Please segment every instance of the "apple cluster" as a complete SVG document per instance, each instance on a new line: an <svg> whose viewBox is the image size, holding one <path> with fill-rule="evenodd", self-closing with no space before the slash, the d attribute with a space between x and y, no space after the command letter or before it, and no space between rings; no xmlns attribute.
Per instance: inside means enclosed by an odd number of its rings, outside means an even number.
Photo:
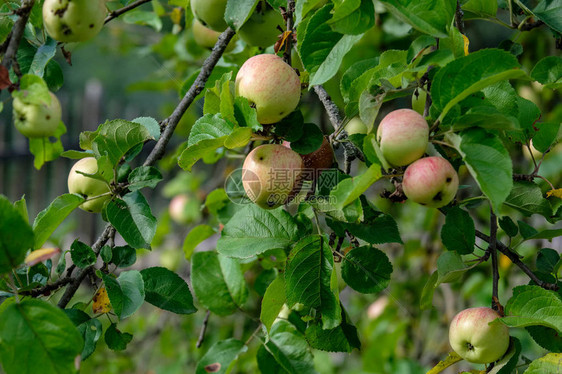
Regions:
<svg viewBox="0 0 562 374"><path fill-rule="evenodd" d="M227 27L224 17L227 3L227 0L191 0L191 7L195 20L193 23L192 29L195 41L201 46L207 48L212 48L216 42L220 33L224 31ZM284 21L282 15L276 11L266 2L259 2L255 10L250 17L238 31L239 37L248 45L262 48L266 48L272 45L277 41L278 37L281 32L278 27L283 25ZM234 48L235 41L231 41L226 51Z"/></svg>
<svg viewBox="0 0 562 374"><path fill-rule="evenodd" d="M404 194L411 200L424 206L437 208L447 205L455 197L458 187L458 176L452 165L445 159L441 157L429 157L421 158L424 154L428 145L429 129L427 122L418 112L410 109L398 109L385 116L378 126L376 138L383 156L390 165L397 167L407 166L404 174L402 186Z"/></svg>

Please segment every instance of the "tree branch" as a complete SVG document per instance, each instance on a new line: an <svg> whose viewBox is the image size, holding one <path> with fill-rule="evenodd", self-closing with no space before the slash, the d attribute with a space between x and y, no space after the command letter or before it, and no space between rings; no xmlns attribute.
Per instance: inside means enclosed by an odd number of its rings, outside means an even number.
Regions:
<svg viewBox="0 0 562 374"><path fill-rule="evenodd" d="M558 285L556 284L548 283L541 280L521 261L518 255L510 250L511 249L502 243L503 242L496 241L496 248L507 257L524 272L529 276L529 278L539 286L548 290L558 290ZM476 237L477 237L489 243L491 242L491 238L480 231L476 229Z"/></svg>
<svg viewBox="0 0 562 374"><path fill-rule="evenodd" d="M220 35L217 42L213 48L211 55L206 59L198 76L185 95L173 112L168 118L163 121L165 128L159 140L145 161L143 165L148 166L152 165L163 156L167 145L181 118L185 112L192 103L197 95L202 91L210 75L227 46L234 35L235 31L229 27Z"/></svg>
<svg viewBox="0 0 562 374"><path fill-rule="evenodd" d="M18 19L15 23L13 27L9 41L6 48L6 52L2 61L2 65L8 70L16 59L16 56L20 41L23 35L27 21L28 21L31 11L36 0L24 0L23 5L16 11L19 15Z"/></svg>
<svg viewBox="0 0 562 374"><path fill-rule="evenodd" d="M200 348L202 345L204 341L210 315L210 310L207 310L205 318L204 318L202 326L198 340L196 344L196 348Z"/></svg>
<svg viewBox="0 0 562 374"><path fill-rule="evenodd" d="M286 19L286 31L292 33L287 37L286 41L286 45L283 57L284 61L291 66L291 56L292 44L294 21L295 0L287 0Z"/></svg>
<svg viewBox="0 0 562 374"><path fill-rule="evenodd" d="M460 32L460 33L464 35L465 34L465 30L463 20L464 13L463 12L460 5L460 0L457 0L457 2L455 14L455 23L457 28Z"/></svg>
<svg viewBox="0 0 562 374"><path fill-rule="evenodd" d="M104 24L106 24L110 21L131 10L145 3L152 1L153 0L139 0L126 6L109 13L109 14L104 21Z"/></svg>
<svg viewBox="0 0 562 374"><path fill-rule="evenodd" d="M492 261L492 269L493 273L492 284L492 306L495 310L500 311L502 306L499 304L498 287L499 281L498 258L496 247L497 247L497 218L494 213L492 208L490 208L490 239L489 246L487 250L491 255Z"/></svg>

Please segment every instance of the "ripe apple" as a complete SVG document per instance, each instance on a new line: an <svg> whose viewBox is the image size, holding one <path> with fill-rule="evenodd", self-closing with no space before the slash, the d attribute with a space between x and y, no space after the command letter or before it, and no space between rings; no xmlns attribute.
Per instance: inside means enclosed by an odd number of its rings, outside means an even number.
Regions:
<svg viewBox="0 0 562 374"><path fill-rule="evenodd" d="M296 108L299 102L301 89L300 80L293 68L287 64L279 57L273 54L262 54L250 58L243 64L236 77L235 84L236 95L247 98L249 102L255 106L257 110L257 118L260 123L265 124L269 124L276 123L289 114Z"/></svg>
<svg viewBox="0 0 562 374"><path fill-rule="evenodd" d="M303 174L303 180L312 180L315 176L317 177L322 170L330 169L334 161L334 152L330 143L325 136L319 149L308 154L301 155L305 171ZM284 141L283 145L290 148L290 142Z"/></svg>
<svg viewBox="0 0 562 374"><path fill-rule="evenodd" d="M452 349L464 359L473 363L486 364L494 362L500 359L506 352L509 346L509 334L508 327L499 321L492 324L489 324L501 316L491 308L483 307L465 309L457 314L452 320L449 331L449 339Z"/></svg>
<svg viewBox="0 0 562 374"><path fill-rule="evenodd" d="M452 166L446 159L439 157L427 157L418 160L408 166L404 174L402 187L405 194L409 199L424 206L437 208L448 204L455 197L458 187L458 175Z"/></svg>
<svg viewBox="0 0 562 374"><path fill-rule="evenodd" d="M203 25L217 32L223 32L227 27L226 21L224 20L224 16L226 8L227 0L191 0L191 8L194 15Z"/></svg>
<svg viewBox="0 0 562 374"><path fill-rule="evenodd" d="M51 37L61 42L80 42L88 40L97 35L103 27L105 18L107 14L106 0L45 0L43 7L43 19L46 30Z"/></svg>
<svg viewBox="0 0 562 374"><path fill-rule="evenodd" d="M88 174L95 174L98 169L97 160L91 157L81 159L75 163L70 172L68 178L68 189L70 193L76 193L81 195L87 199L91 199L81 204L79 208L92 213L100 213L105 202L111 198L109 194L92 199L91 198L110 192L109 186L103 181L95 179L76 172L79 171Z"/></svg>
<svg viewBox="0 0 562 374"><path fill-rule="evenodd" d="M19 97L14 98L13 105L14 124L17 130L25 136L29 138L44 137L48 137L54 135L61 120L61 107L58 98L52 93L50 93L50 103L30 104L25 102Z"/></svg>
<svg viewBox="0 0 562 374"><path fill-rule="evenodd" d="M360 118L361 117L355 116L357 117L354 117L349 121L345 127L346 132L350 135L357 134L365 134L368 132L368 128Z"/></svg>
<svg viewBox="0 0 562 374"><path fill-rule="evenodd" d="M303 162L299 154L288 148L279 144L266 144L258 147L251 151L247 156L243 164L242 177L243 186L246 193L251 200L259 206L265 209L273 209L287 202L299 192L302 186L301 178Z"/></svg>
<svg viewBox="0 0 562 374"><path fill-rule="evenodd" d="M201 203L197 199L191 198L186 194L181 194L176 196L170 201L169 208L169 213L171 218L178 224L185 225L195 221L200 218L200 207Z"/></svg>
<svg viewBox="0 0 562 374"><path fill-rule="evenodd" d="M377 138L382 152L386 160L393 166L405 166L420 158L424 153L428 144L429 128L427 123L423 117L412 109L400 109L391 112L382 119L377 130Z"/></svg>
<svg viewBox="0 0 562 374"><path fill-rule="evenodd" d="M278 26L284 27L284 20L281 14L269 6L263 7L260 2L255 12L252 15L240 29L238 33L241 39L245 41L249 45L264 48L271 46L275 43L282 32L278 28Z"/></svg>
<svg viewBox="0 0 562 374"><path fill-rule="evenodd" d="M412 109L418 113L419 114L423 116L425 108L425 106L427 98L427 93L424 89L418 88L412 95ZM416 94L417 91L417 96Z"/></svg>
<svg viewBox="0 0 562 374"><path fill-rule="evenodd" d="M193 19L192 30L195 42L200 46L205 48L212 49L216 43L221 33L204 26L198 19ZM236 35L229 43L226 48L225 52L230 52L235 48L236 44Z"/></svg>

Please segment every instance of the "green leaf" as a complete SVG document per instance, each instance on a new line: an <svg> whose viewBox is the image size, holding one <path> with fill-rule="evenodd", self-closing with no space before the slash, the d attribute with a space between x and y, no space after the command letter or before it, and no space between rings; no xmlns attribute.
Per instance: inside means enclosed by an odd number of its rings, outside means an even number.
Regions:
<svg viewBox="0 0 562 374"><path fill-rule="evenodd" d="M561 127L561 123L548 122L536 124L534 127L538 127L538 130L533 137L533 146L539 151L543 153L547 151L547 149L557 143L561 139L562 135L560 131Z"/></svg>
<svg viewBox="0 0 562 374"><path fill-rule="evenodd" d="M393 268L387 256L380 250L368 246L364 246L353 249L347 253L343 259L342 266L342 276L346 283L353 289L362 293L377 293L383 290L388 286Z"/></svg>
<svg viewBox="0 0 562 374"><path fill-rule="evenodd" d="M497 12L498 5L496 0L469 0L464 4L462 6L462 10L469 13L465 15L469 18L473 15L479 18L484 18L495 17Z"/></svg>
<svg viewBox="0 0 562 374"><path fill-rule="evenodd" d="M247 127L254 131L258 131L263 130L263 126L258 122L257 117L257 113L256 108L251 107L248 100L244 97L240 96L236 96L234 102L234 114L236 121L239 125L243 127Z"/></svg>
<svg viewBox="0 0 562 374"><path fill-rule="evenodd" d="M302 129L303 132L301 137L297 140L291 141L291 149L300 154L308 154L313 152L319 149L323 141L324 137L322 132L319 127L312 123L305 123Z"/></svg>
<svg viewBox="0 0 562 374"><path fill-rule="evenodd" d="M214 229L208 225L202 224L197 226L196 226L190 230L183 243L183 251L186 259L189 261L196 247L202 242L212 236L216 233Z"/></svg>
<svg viewBox="0 0 562 374"><path fill-rule="evenodd" d="M129 185L128 187L130 191L134 191L139 190L146 187L155 188L158 183L163 179L162 175L158 169L154 167L150 166L141 166L132 170L128 177Z"/></svg>
<svg viewBox="0 0 562 374"><path fill-rule="evenodd" d="M310 351L309 345L303 336L293 325L286 321L282 320L274 324L269 336L270 338L260 349L258 353L258 365L262 373L279 373L300 374L316 374L313 362L313 357Z"/></svg>
<svg viewBox="0 0 562 374"><path fill-rule="evenodd" d="M300 240L291 251L286 266L285 277L287 304L290 308L299 303L303 305L302 313L309 313L313 309L322 314L322 327L329 329L334 328L341 323L341 310L339 304L337 278L335 284L332 284L333 255L328 245L323 237L316 235L311 235Z"/></svg>
<svg viewBox="0 0 562 374"><path fill-rule="evenodd" d="M437 260L437 269L438 277L436 281L435 286L436 286L442 283L450 283L458 281L463 274L469 269L462 260L461 256L458 252L454 252L448 251L441 254Z"/></svg>
<svg viewBox="0 0 562 374"><path fill-rule="evenodd" d="M334 198L336 209L342 209L358 198L374 183L382 176L380 165L376 164L372 164L366 171L359 175L354 177L345 179L338 183L336 187L330 192L330 199Z"/></svg>
<svg viewBox="0 0 562 374"><path fill-rule="evenodd" d="M116 246L111 249L111 253L110 262L120 268L125 268L131 266L136 262L137 258L135 249L127 245L123 246Z"/></svg>
<svg viewBox="0 0 562 374"><path fill-rule="evenodd" d="M516 131L520 130L519 123L516 117L504 115L494 107L484 106L477 107L474 107L466 114L456 119L452 127L453 131L458 131L473 127L478 127L489 130L509 130Z"/></svg>
<svg viewBox="0 0 562 374"><path fill-rule="evenodd" d="M207 114L197 120L191 130L188 142L188 146L192 146L206 139L216 139L230 135L233 129L233 125L222 118L221 114L210 115L212 114Z"/></svg>
<svg viewBox="0 0 562 374"><path fill-rule="evenodd" d="M191 314L197 311L193 304L193 299L188 285L181 277L172 271L162 267L152 267L141 270L141 274L144 282L145 296L145 300L155 306L168 311L178 314Z"/></svg>
<svg viewBox="0 0 562 374"><path fill-rule="evenodd" d="M538 325L555 329L559 334L562 333L562 300L556 292L546 290L538 286L518 286L513 289L513 296L508 301L505 308L505 317L500 320L510 327L522 327Z"/></svg>
<svg viewBox="0 0 562 374"><path fill-rule="evenodd" d="M268 332L271 329L272 325L282 309L286 301L285 282L283 276L278 276L269 285L263 297L261 304L260 319Z"/></svg>
<svg viewBox="0 0 562 374"><path fill-rule="evenodd" d="M217 314L222 316L231 314L244 304L248 296L248 292L239 262L235 259L220 255L215 252L208 251L206 252L197 252L192 257L191 278L194 291L197 298L202 305L206 308Z"/></svg>
<svg viewBox="0 0 562 374"><path fill-rule="evenodd" d="M71 246L71 250L70 250L72 262L79 268L83 269L91 265L95 264L97 257L95 253L90 246L83 243L76 239Z"/></svg>
<svg viewBox="0 0 562 374"><path fill-rule="evenodd" d="M474 223L468 212L458 207L454 207L447 212L446 221L441 230L441 238L446 248L451 251L456 251L460 254L469 254L474 251L475 239L475 228Z"/></svg>
<svg viewBox="0 0 562 374"><path fill-rule="evenodd" d="M561 259L561 255L555 250L550 248L543 248L538 252L536 263L537 269L546 273L553 273L556 269L557 265Z"/></svg>
<svg viewBox="0 0 562 374"><path fill-rule="evenodd" d="M249 143L252 136L252 129L248 127L239 127L234 129L232 133L225 139L224 144L225 147L231 149L243 147Z"/></svg>
<svg viewBox="0 0 562 374"><path fill-rule="evenodd" d="M403 243L401 239L397 224L392 216L384 214L381 214L377 216L360 223L347 223L327 218L326 221L331 228L338 233L338 236L345 236L345 230L347 230L353 235L358 238L366 241L371 244L394 243Z"/></svg>
<svg viewBox="0 0 562 374"><path fill-rule="evenodd" d="M435 109L440 113L438 120L442 121L446 114L458 103L472 94L481 90L486 87L503 80L519 78L525 78L527 75L520 67L515 56L505 51L497 49L484 49L452 61L437 72L432 82L431 89L431 95Z"/></svg>
<svg viewBox="0 0 562 374"><path fill-rule="evenodd" d="M130 24L147 25L153 28L158 33L162 28L162 22L158 15L154 12L150 11L146 11L137 9L132 10L127 12L120 18L125 22Z"/></svg>
<svg viewBox="0 0 562 374"><path fill-rule="evenodd" d="M540 187L536 183L525 181L518 181L514 183L510 193L505 202L506 205L519 211L526 216L530 216L533 214L539 214L547 218L548 218L553 214L551 205L547 199L543 197Z"/></svg>
<svg viewBox="0 0 562 374"><path fill-rule="evenodd" d="M332 19L328 21L328 23L334 31L344 34L357 35L365 32L375 25L375 12L373 0L347 0L349 1L336 2Z"/></svg>
<svg viewBox="0 0 562 374"><path fill-rule="evenodd" d="M28 374L45 373L72 373L76 372L75 363L75 358L81 354L84 344L81 335L74 325L64 312L44 301L35 299L28 299L18 303L12 303L4 308L0 316L0 361L4 370L8 373Z"/></svg>
<svg viewBox="0 0 562 374"><path fill-rule="evenodd" d="M428 309L432 307L432 302L435 289L437 285L438 275L439 277L438 271L434 271L429 278L424 286L420 300L420 310L424 310Z"/></svg>
<svg viewBox="0 0 562 374"><path fill-rule="evenodd" d="M34 233L29 225L19 212L6 197L0 194L0 274L6 273L20 265L24 260L27 251L33 247L34 241Z"/></svg>
<svg viewBox="0 0 562 374"><path fill-rule="evenodd" d="M50 60L55 56L56 52L57 42L53 39L48 37L43 45L40 46L35 54L28 73L41 77L45 76L44 75L45 69Z"/></svg>
<svg viewBox="0 0 562 374"><path fill-rule="evenodd" d="M34 167L38 170L47 162L57 159L64 151L62 143L60 139L62 135L66 133L66 128L62 122L60 122L56 131L51 137L35 138L29 138L29 147L30 151L34 156Z"/></svg>
<svg viewBox="0 0 562 374"><path fill-rule="evenodd" d="M237 32L242 26L250 17L254 11L259 0L240 0L236 1L227 1L226 6L224 18L228 26L232 27Z"/></svg>
<svg viewBox="0 0 562 374"><path fill-rule="evenodd" d="M117 323L112 323L106 330L104 337L105 342L110 349L116 351L120 351L125 350L128 344L134 336L128 333L124 333L117 329Z"/></svg>
<svg viewBox="0 0 562 374"><path fill-rule="evenodd" d="M560 16L562 12L562 2L559 0L543 0L533 9L533 13L550 28L558 33L562 33L562 20Z"/></svg>
<svg viewBox="0 0 562 374"><path fill-rule="evenodd" d="M524 374L559 374L562 368L562 353L548 353L547 355L541 358L534 360L525 371Z"/></svg>
<svg viewBox="0 0 562 374"><path fill-rule="evenodd" d="M275 126L274 130L275 134L287 141L291 142L299 140L303 135L304 124L304 120L303 115L301 111L297 109L284 118L279 122Z"/></svg>
<svg viewBox="0 0 562 374"><path fill-rule="evenodd" d="M344 35L334 31L327 22L331 17L331 5L326 5L315 13L306 24L304 23L299 24L297 31L298 44L298 51L305 68L310 74L310 87L324 83L334 76L339 68L344 57L354 44L360 39L362 35Z"/></svg>
<svg viewBox="0 0 562 374"><path fill-rule="evenodd" d="M357 328L348 322L344 311L342 309L342 324L332 329L323 329L319 323L310 324L305 331L306 338L312 348L318 349L331 352L346 352L350 353L354 348L361 349L361 344L357 332Z"/></svg>
<svg viewBox="0 0 562 374"><path fill-rule="evenodd" d="M88 320L76 326L78 330L81 334L84 340L84 348L81 354L82 362L86 359L94 352L96 348L97 342L102 335L103 329L101 322L97 319L88 319Z"/></svg>
<svg viewBox="0 0 562 374"><path fill-rule="evenodd" d="M156 219L152 214L149 206L144 196L137 190L126 195L121 199L112 200L107 206L107 217L109 221L116 229L127 243L135 248L150 248L150 244L156 231Z"/></svg>
<svg viewBox="0 0 562 374"><path fill-rule="evenodd" d="M548 88L555 89L562 87L562 57L556 56L547 56L539 61L532 70L530 74L530 77L544 85Z"/></svg>
<svg viewBox="0 0 562 374"><path fill-rule="evenodd" d="M493 368L488 372L491 374L509 374L513 372L516 367L522 350L520 341L514 337L510 337L510 344L507 351L504 355L499 361L495 363Z"/></svg>
<svg viewBox="0 0 562 374"><path fill-rule="evenodd" d="M447 37L447 30L453 19L456 8L456 2L451 0L420 0L416 1L402 0L383 0L385 7L396 17L404 22L408 23L420 32L428 34L437 38L443 38Z"/></svg>
<svg viewBox="0 0 562 374"><path fill-rule="evenodd" d="M122 272L118 278L116 279L109 275L101 273L102 280L103 280L112 306L115 312L121 320L128 317L138 310L143 303L145 295L143 278L139 271L134 270Z"/></svg>
<svg viewBox="0 0 562 374"><path fill-rule="evenodd" d="M249 258L272 249L285 249L298 240L299 236L297 225L292 216L282 209L264 210L253 204L250 204L237 211L224 227L217 243L217 251L226 256L240 258Z"/></svg>
<svg viewBox="0 0 562 374"><path fill-rule="evenodd" d="M183 169L190 172L192 167L199 159L207 157L215 152L219 148L223 146L227 136L224 136L216 139L205 139L200 141L192 146L190 146L182 152L178 161L178 165Z"/></svg>
<svg viewBox="0 0 562 374"><path fill-rule="evenodd" d="M379 62L379 57L375 58L369 59L357 62L350 66L343 75L340 84L340 90L343 97L346 103L350 101L350 95L352 91L354 86L354 82L358 79L367 71L371 68L377 66Z"/></svg>
<svg viewBox="0 0 562 374"><path fill-rule="evenodd" d="M504 232L509 236L511 237L515 237L518 233L519 230L518 227L509 216L504 216L499 218L499 225Z"/></svg>
<svg viewBox="0 0 562 374"><path fill-rule="evenodd" d="M236 360L238 355L247 351L247 347L242 341L231 338L216 342L205 354L200 360L197 365L196 374L205 374L212 373L223 374L229 372L230 365Z"/></svg>
<svg viewBox="0 0 562 374"><path fill-rule="evenodd" d="M120 119L115 120L107 121L99 126L95 132L85 135L93 137L92 144L92 149L97 159L106 155L113 168L117 165L125 154L136 146L141 144L148 140L155 140L149 132L147 128L141 124Z"/></svg>
<svg viewBox="0 0 562 374"><path fill-rule="evenodd" d="M154 139L154 140L158 140L159 139L161 134L160 127L160 126L157 120L151 117L140 117L133 119L131 122L137 123L143 125L149 132Z"/></svg>
<svg viewBox="0 0 562 374"><path fill-rule="evenodd" d="M495 212L497 212L508 196L513 185L512 174L512 166L511 159L508 152L498 137L481 129L473 128L462 132L460 136L456 135L450 136L449 139L454 145L461 155L470 173L476 181L482 191L488 198L491 202Z"/></svg>

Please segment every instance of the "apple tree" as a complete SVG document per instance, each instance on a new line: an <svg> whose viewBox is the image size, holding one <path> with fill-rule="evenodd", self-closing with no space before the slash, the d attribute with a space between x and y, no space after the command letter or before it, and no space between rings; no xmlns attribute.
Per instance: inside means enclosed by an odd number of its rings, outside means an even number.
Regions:
<svg viewBox="0 0 562 374"><path fill-rule="evenodd" d="M74 160L68 174L68 189L30 220L25 197L0 197L0 369L9 374L94 372L263 373L562 373L562 291L561 287L562 153L560 148L562 109L562 0L9 0L0 4L0 110L27 140L37 170L63 157ZM119 22L149 31L154 37L124 42L128 51L141 51L162 58L165 74L153 75L150 87L170 91L179 80L178 97L163 116L131 118L109 118L92 131L83 131L68 150L62 144L67 136L57 92L66 88L61 64L71 64L75 46L104 36L110 45L118 33L99 35ZM83 209L105 225L94 242L67 232L68 244L54 233ZM161 248L174 239L173 252L180 263L136 261L149 251L166 254ZM182 191L168 212L149 198L149 190ZM173 232L176 227L187 228L179 242ZM157 359L150 360L159 345L166 348Z"/></svg>

